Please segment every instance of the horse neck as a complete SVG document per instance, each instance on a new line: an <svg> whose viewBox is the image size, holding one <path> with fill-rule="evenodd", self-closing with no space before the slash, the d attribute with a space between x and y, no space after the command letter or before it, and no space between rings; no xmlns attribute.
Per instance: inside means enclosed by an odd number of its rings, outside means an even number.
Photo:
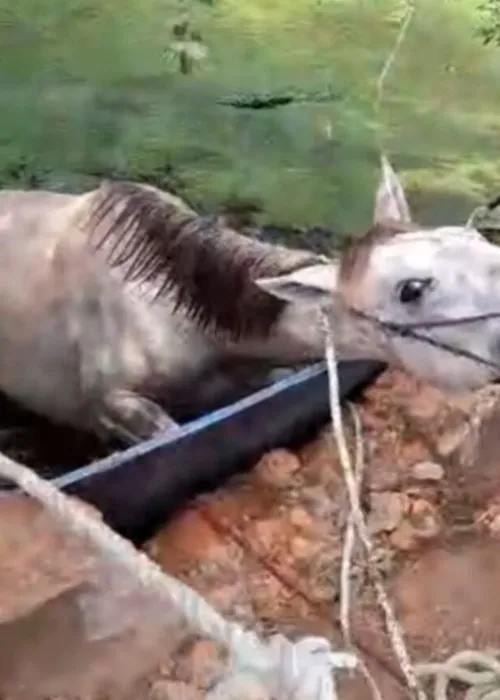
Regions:
<svg viewBox="0 0 500 700"><path fill-rule="evenodd" d="M216 227L220 241L221 248L226 249L231 257L234 252L247 258L250 262L254 262L258 268L253 276L264 276L274 274L285 274L305 265L317 263L324 258L311 251L282 245L260 240L250 235L243 234L228 226L219 219L214 217L211 224Z"/></svg>
<svg viewBox="0 0 500 700"><path fill-rule="evenodd" d="M254 283L255 278L289 272L309 263L318 262L320 258L311 252L274 245L248 237L221 225L217 219L200 217L186 205L168 193L150 192L143 201L136 188L133 194L138 202L142 230L137 233L136 251L148 249L154 264L154 276L141 272L142 279L134 282L135 287L144 291L152 299L158 291L159 300L173 305L202 329L211 333L233 336L268 336L284 308L284 303L260 290ZM123 254L125 247L123 231L113 229L114 211L111 207L103 223L104 230L110 227L110 235L104 237L105 244L96 248L104 256L118 245L121 249L112 266L125 282L131 279L127 274L127 261ZM85 207L91 208L103 193L98 190L81 200L80 211L84 214ZM89 240L97 229L91 223L87 228ZM128 206L126 199L121 201L117 197L117 206ZM133 247L129 235L125 246Z"/></svg>

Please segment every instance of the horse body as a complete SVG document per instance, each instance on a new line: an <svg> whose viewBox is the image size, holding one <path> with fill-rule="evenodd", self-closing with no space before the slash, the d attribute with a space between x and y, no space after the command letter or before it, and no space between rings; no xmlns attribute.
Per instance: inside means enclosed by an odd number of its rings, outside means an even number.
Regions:
<svg viewBox="0 0 500 700"><path fill-rule="evenodd" d="M245 363L262 367L262 378L271 366L319 359L322 355L321 326L301 310L271 298L252 283L252 275L259 270L287 270L312 265L331 270L320 255L260 243L202 220L179 199L155 189L140 185L105 185L82 196L47 192L3 191L0 195L0 388L8 395L37 412L59 422L136 441L175 424L153 399L161 397L164 403L188 407L218 398L245 379ZM134 275L133 261L144 268L139 275Z"/></svg>
<svg viewBox="0 0 500 700"><path fill-rule="evenodd" d="M105 183L95 190L79 195L39 192L4 191L0 199L0 389L29 408L53 420L135 441L176 425L169 413L212 401L267 375L271 367L314 361L323 357L324 339L319 309L333 314L337 354L340 359L373 359L404 368L444 389L465 390L477 388L500 377L500 250L469 227L425 229L413 223L401 184L388 164L383 162L382 178L375 201L374 227L349 247L337 260L248 238L212 219L200 217L179 198L150 186L126 183Z"/></svg>

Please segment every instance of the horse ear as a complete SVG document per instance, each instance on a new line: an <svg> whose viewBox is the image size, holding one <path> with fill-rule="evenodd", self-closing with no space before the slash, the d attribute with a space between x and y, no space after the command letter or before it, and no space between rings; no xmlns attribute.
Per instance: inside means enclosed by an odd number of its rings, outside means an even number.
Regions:
<svg viewBox="0 0 500 700"><path fill-rule="evenodd" d="M386 156L382 154L381 159L381 176L375 198L373 221L376 225L389 221L404 223L411 223L412 219L410 209L406 199L403 187L401 182Z"/></svg>
<svg viewBox="0 0 500 700"><path fill-rule="evenodd" d="M290 273L274 277L260 278L254 281L261 289L271 295L288 302L297 303L314 306L328 304L332 302L337 290L337 279L338 267L336 263L312 265Z"/></svg>

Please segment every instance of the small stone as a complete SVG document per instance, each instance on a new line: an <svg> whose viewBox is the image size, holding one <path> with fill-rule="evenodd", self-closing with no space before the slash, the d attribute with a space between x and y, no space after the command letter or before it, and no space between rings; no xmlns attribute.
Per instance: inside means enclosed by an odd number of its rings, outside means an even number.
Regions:
<svg viewBox="0 0 500 700"><path fill-rule="evenodd" d="M496 535L500 535L500 515L497 515L489 524L489 529L492 534Z"/></svg>
<svg viewBox="0 0 500 700"><path fill-rule="evenodd" d="M294 536L290 543L290 552L294 558L300 560L309 559L310 561L314 560L323 547L324 546L322 542L315 539L306 538L301 536Z"/></svg>
<svg viewBox="0 0 500 700"><path fill-rule="evenodd" d="M298 536L293 538L290 544L290 551L293 556L298 559L305 559L309 557L312 553L311 541L301 536Z"/></svg>
<svg viewBox="0 0 500 700"><path fill-rule="evenodd" d="M397 528L403 517L406 509L406 502L407 498L404 494L397 492L376 492L371 494L371 509L367 521L368 530L373 534L383 532L390 532Z"/></svg>
<svg viewBox="0 0 500 700"><path fill-rule="evenodd" d="M409 400L405 407L408 417L412 420L421 428L436 420L445 405L445 401L442 393L434 387L426 385L421 387L419 391Z"/></svg>
<svg viewBox="0 0 500 700"><path fill-rule="evenodd" d="M287 597L288 592L286 588L275 576L266 571L262 571L250 576L248 583L248 587L251 593L252 618L256 617L263 619L277 621L282 613L282 609Z"/></svg>
<svg viewBox="0 0 500 700"><path fill-rule="evenodd" d="M500 534L500 504L497 498L488 504L488 507L482 512L478 514L475 520L476 525L483 530L485 530L496 536Z"/></svg>
<svg viewBox="0 0 500 700"><path fill-rule="evenodd" d="M388 576L392 572L394 564L394 552L387 547L385 542L384 545L385 546L375 547L373 551L373 560L376 565L378 572L384 576Z"/></svg>
<svg viewBox="0 0 500 700"><path fill-rule="evenodd" d="M306 511L305 507L297 506L290 510L288 517L289 522L297 533L314 540L321 540L330 539L330 529L328 520L324 517L322 520L319 516L314 517ZM323 502L328 501L323 493Z"/></svg>
<svg viewBox="0 0 500 700"><path fill-rule="evenodd" d="M423 499L418 499L412 504L410 518L411 523L416 532L416 536L420 538L428 539L436 537L439 533L441 529L439 515L437 509L430 503Z"/></svg>
<svg viewBox="0 0 500 700"><path fill-rule="evenodd" d="M190 680L198 687L205 688L212 684L221 676L224 671L225 663L222 658L222 655L217 645L213 642L209 640L200 640L194 644L188 656L187 661L191 672L191 676Z"/></svg>
<svg viewBox="0 0 500 700"><path fill-rule="evenodd" d="M259 550L270 551L278 544L283 537L284 531L284 527L282 521L279 519L268 519L266 520L256 521L249 530L251 538Z"/></svg>
<svg viewBox="0 0 500 700"><path fill-rule="evenodd" d="M297 506L290 511L289 518L291 524L299 530L311 532L315 529L315 522L311 516L307 512L303 507Z"/></svg>
<svg viewBox="0 0 500 700"><path fill-rule="evenodd" d="M244 579L242 579L233 583L220 583L210 591L210 603L222 614L232 613L233 609L237 602L244 600L247 595L247 592Z"/></svg>
<svg viewBox="0 0 500 700"><path fill-rule="evenodd" d="M439 456L444 458L448 458L457 451L469 434L469 428L466 422L457 428L450 430L440 437L437 443L436 449Z"/></svg>
<svg viewBox="0 0 500 700"><path fill-rule="evenodd" d="M260 480L269 485L282 488L290 485L291 477L300 469L301 465L300 461L296 455L289 451L284 449L276 449L265 454L255 467L254 472Z"/></svg>
<svg viewBox="0 0 500 700"><path fill-rule="evenodd" d="M410 551L416 549L419 543L414 529L408 521L403 520L397 529L391 533L389 539L392 546L402 551Z"/></svg>
<svg viewBox="0 0 500 700"><path fill-rule="evenodd" d="M412 468L412 475L416 480L423 481L440 481L444 476L444 469L439 463L431 461L423 461L416 464Z"/></svg>

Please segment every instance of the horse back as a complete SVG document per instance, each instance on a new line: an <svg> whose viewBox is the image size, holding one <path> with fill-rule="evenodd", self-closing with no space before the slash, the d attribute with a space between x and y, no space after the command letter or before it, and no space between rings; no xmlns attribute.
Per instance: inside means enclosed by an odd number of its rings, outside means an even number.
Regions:
<svg viewBox="0 0 500 700"><path fill-rule="evenodd" d="M4 239L11 234L18 240L25 240L43 234L47 231L55 231L62 223L63 219L70 215L70 211L79 198L75 195L35 190L31 191L13 190L2 190L0 194L0 237Z"/></svg>

